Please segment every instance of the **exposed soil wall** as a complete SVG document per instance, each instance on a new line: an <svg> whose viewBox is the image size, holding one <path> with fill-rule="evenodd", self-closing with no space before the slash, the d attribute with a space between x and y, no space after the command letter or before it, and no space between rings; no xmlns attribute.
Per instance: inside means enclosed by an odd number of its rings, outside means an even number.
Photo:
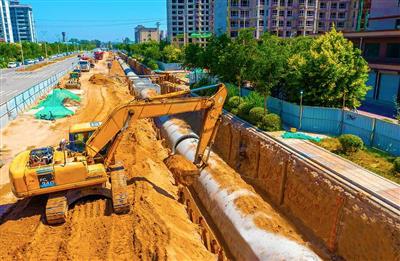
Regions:
<svg viewBox="0 0 400 261"><path fill-rule="evenodd" d="M325 170L317 168L273 140L258 134L247 125L233 120L229 117L224 117L219 129L213 149L232 167L238 171L242 177L265 195L268 201L275 205L287 215L302 230L304 234L315 240L327 250L332 257L337 256L350 260L398 260L400 256L400 218L397 213L385 210L355 190L329 177Z"/></svg>

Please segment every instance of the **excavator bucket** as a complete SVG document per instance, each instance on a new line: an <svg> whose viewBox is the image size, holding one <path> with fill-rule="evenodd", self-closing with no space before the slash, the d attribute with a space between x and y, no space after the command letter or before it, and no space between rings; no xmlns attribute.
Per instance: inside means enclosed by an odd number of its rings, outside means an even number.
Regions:
<svg viewBox="0 0 400 261"><path fill-rule="evenodd" d="M186 186L190 186L194 181L200 174L199 170L194 163L191 162L181 155L176 154L170 156L164 160L164 162L168 168L172 173L174 176L176 183L179 184Z"/></svg>

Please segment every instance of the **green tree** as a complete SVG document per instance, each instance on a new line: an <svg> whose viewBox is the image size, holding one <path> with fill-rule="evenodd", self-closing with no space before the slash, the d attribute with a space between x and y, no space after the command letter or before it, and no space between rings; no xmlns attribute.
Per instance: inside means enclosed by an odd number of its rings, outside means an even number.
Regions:
<svg viewBox="0 0 400 261"><path fill-rule="evenodd" d="M303 103L315 106L338 107L344 105L352 108L360 105L360 100L364 98L369 88L366 84L369 69L366 61L362 58L360 50L353 47L352 43L343 37L343 33L335 31L334 27L331 31L313 40L310 46L309 50L297 53L291 56L288 61L288 70L285 94L287 99L292 102L299 102L299 92L303 89Z"/></svg>
<svg viewBox="0 0 400 261"><path fill-rule="evenodd" d="M260 43L256 51L256 58L251 66L251 80L253 81L256 91L264 97L264 111L266 114L267 106L267 98L270 94L272 88L276 87L282 80L283 75L285 71L285 67L287 58L287 49L285 45L283 45L283 40L275 36L272 36L268 34L264 34L261 39Z"/></svg>
<svg viewBox="0 0 400 261"><path fill-rule="evenodd" d="M183 61L183 65L191 69L199 68L203 68L204 66L204 60L203 62L204 54L204 49L198 45L196 44L189 44L185 46L182 59Z"/></svg>
<svg viewBox="0 0 400 261"><path fill-rule="evenodd" d="M163 61L168 63L177 62L181 61L182 57L182 50L172 45L166 45L162 51L162 55Z"/></svg>

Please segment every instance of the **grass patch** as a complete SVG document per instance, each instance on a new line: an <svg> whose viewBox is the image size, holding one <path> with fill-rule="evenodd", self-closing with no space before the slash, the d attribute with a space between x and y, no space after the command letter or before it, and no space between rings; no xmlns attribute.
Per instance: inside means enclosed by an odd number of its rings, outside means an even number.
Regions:
<svg viewBox="0 0 400 261"><path fill-rule="evenodd" d="M328 138L321 140L321 142L315 142L313 143L324 148L365 168L375 173L399 184L400 184L400 173L394 170L394 163L395 157L385 152L375 149L376 148L365 147L357 152L345 154L339 141L337 138Z"/></svg>

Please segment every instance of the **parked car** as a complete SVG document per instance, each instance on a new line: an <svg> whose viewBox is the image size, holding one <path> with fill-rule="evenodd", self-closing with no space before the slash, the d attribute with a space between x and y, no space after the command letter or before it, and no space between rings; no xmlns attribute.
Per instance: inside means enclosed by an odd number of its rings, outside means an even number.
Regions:
<svg viewBox="0 0 400 261"><path fill-rule="evenodd" d="M39 63L39 59L34 59L34 63L37 64L35 63Z"/></svg>
<svg viewBox="0 0 400 261"><path fill-rule="evenodd" d="M18 67L17 63L15 62L9 62L7 67L10 68L14 68Z"/></svg>
<svg viewBox="0 0 400 261"><path fill-rule="evenodd" d="M34 60L30 59L26 60L25 60L24 64L27 65L34 64Z"/></svg>
<svg viewBox="0 0 400 261"><path fill-rule="evenodd" d="M41 56L37 59L40 61L44 61L44 57L42 56Z"/></svg>

